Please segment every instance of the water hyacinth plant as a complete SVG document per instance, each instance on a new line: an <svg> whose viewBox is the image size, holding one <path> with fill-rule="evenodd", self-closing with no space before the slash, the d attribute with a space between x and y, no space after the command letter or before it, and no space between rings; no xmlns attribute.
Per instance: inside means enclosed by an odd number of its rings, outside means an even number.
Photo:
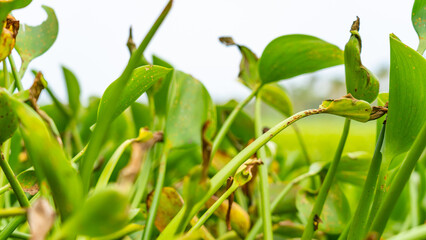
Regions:
<svg viewBox="0 0 426 240"><path fill-rule="evenodd" d="M24 89L21 80L31 66L32 61L49 50L57 39L59 23L53 8L42 6L48 18L38 26L24 25L13 17L13 11L27 6L32 0L0 1L0 60L2 64L0 83L0 239L250 239L357 239L426 239L426 60L423 56L426 46L426 0L415 0L412 12L413 26L419 37L417 51L406 45L394 34L390 34L389 93L379 93L379 80L362 62L361 20L357 17L345 33L349 39L343 50L337 46L314 36L299 34L285 35L272 40L260 56L228 36L218 38L224 45L237 48L241 54L238 80L252 92L241 102L233 100L223 104L215 103L201 81L158 57L146 58L145 50L172 8L173 0L169 1L140 44L134 43L131 28L127 45L130 55L127 65L119 77L107 87L101 98L92 97L87 106L80 101L80 87L77 76L68 67L62 67L68 95L67 103L60 101L41 72L33 70L34 82L30 88ZM344 65L346 92L339 97L318 102L318 107L295 112L287 90L278 82L339 65ZM328 119L341 119L344 123L338 142L326 134L321 137L323 143L333 144L334 152L318 157L318 151L308 142L306 130L295 122L315 115L328 115ZM364 151L348 140L364 123L376 121L376 131L363 133L376 136L374 152ZM294 154L286 152L287 146L275 137L282 132L294 131L297 149ZM267 127L268 117L266 110L280 115L280 121L271 127ZM51 98L51 104L39 105L38 98L43 91ZM19 70L11 54L14 50L20 55ZM137 101L146 92L148 101L144 103ZM246 108L254 98L253 112ZM324 122L317 118L314 126L321 126Z"/></svg>

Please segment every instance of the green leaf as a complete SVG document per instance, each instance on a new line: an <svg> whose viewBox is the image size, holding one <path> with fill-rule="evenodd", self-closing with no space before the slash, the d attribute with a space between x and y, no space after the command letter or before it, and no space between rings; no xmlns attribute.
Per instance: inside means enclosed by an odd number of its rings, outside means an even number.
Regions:
<svg viewBox="0 0 426 240"><path fill-rule="evenodd" d="M149 107L147 105L136 102L132 104L131 105L131 109L134 125L135 123L135 128L137 132L138 132L140 128L148 127L151 125L152 119L152 118Z"/></svg>
<svg viewBox="0 0 426 240"><path fill-rule="evenodd" d="M296 34L294 35L287 35L279 37L270 42L263 52L263 53L259 61L259 74L263 84L286 79L294 77L305 73L309 73L326 68L342 64L344 63L343 52L336 46L312 36Z"/></svg>
<svg viewBox="0 0 426 240"><path fill-rule="evenodd" d="M153 65L164 66L162 67L171 68L175 68L172 65L163 59L155 55L153 55L152 57L153 63Z"/></svg>
<svg viewBox="0 0 426 240"><path fill-rule="evenodd" d="M254 130L254 122L252 118L244 111L240 110L237 115L234 121L231 125L230 129L227 135L234 145L238 143L242 147L248 144L249 141L255 137ZM216 107L217 111L217 121L220 127L232 111L238 104L234 99L224 105L220 105Z"/></svg>
<svg viewBox="0 0 426 240"><path fill-rule="evenodd" d="M293 112L293 107L290 99L285 89L277 83L272 83L262 86L260 93L259 93L263 101L281 113L285 116L291 116Z"/></svg>
<svg viewBox="0 0 426 240"><path fill-rule="evenodd" d="M0 88L0 130L1 128L0 135L0 145L8 139L12 137L18 126L18 119L13 108L13 105L9 102L8 97L7 90L3 88Z"/></svg>
<svg viewBox="0 0 426 240"><path fill-rule="evenodd" d="M19 33L17 37L16 44L16 49L21 57L22 61L29 62L36 58L44 53L52 46L56 39L58 34L58 21L55 13L53 9L46 6L42 6L47 14L47 20L37 26L21 25Z"/></svg>
<svg viewBox="0 0 426 240"><path fill-rule="evenodd" d="M345 72L346 84L347 92L353 95L356 99L364 100L371 103L375 100L378 94L379 90L379 82L376 76L372 72L362 65L360 56L361 52L361 38L358 32L359 26L359 17L352 26L351 32L351 36L348 42L345 46L344 54L345 68Z"/></svg>
<svg viewBox="0 0 426 240"><path fill-rule="evenodd" d="M357 185L362 187L365 182L367 175L367 171L368 171L372 156L366 152L360 151L358 152L354 152L348 153L342 156L341 160L337 169L336 178L339 182L343 182Z"/></svg>
<svg viewBox="0 0 426 240"><path fill-rule="evenodd" d="M62 236L84 235L91 237L95 237L110 234L123 228L129 222L129 209L127 196L121 192L111 187L103 189L87 199L87 200L75 215L66 222L61 233Z"/></svg>
<svg viewBox="0 0 426 240"><path fill-rule="evenodd" d="M372 110L370 105L366 102L362 100L358 100L354 98L349 94L338 99L324 100L319 109L323 112L344 117L358 121L363 122L367 122L370 118L370 114Z"/></svg>
<svg viewBox="0 0 426 240"><path fill-rule="evenodd" d="M255 53L253 53L250 49L245 46L237 44L234 41L231 37L222 37L218 39L224 44L228 46L237 46L241 53L242 57L240 64L240 71L238 77L240 82L241 82L252 90L258 87L261 83L259 76L258 69L258 58Z"/></svg>
<svg viewBox="0 0 426 240"><path fill-rule="evenodd" d="M426 0L415 0L412 11L412 22L413 26L417 33L419 37L419 42L418 53L423 54L426 48Z"/></svg>
<svg viewBox="0 0 426 240"><path fill-rule="evenodd" d="M60 133L63 133L68 125L70 120L55 104L49 104L51 105L46 105L41 107L41 111L42 110L47 113L47 114L54 122L57 128Z"/></svg>
<svg viewBox="0 0 426 240"><path fill-rule="evenodd" d="M35 195L38 192L39 188L38 184L38 180L36 176L36 172L33 170L26 170L17 175L17 179L19 182L21 186L24 191L25 192L31 195Z"/></svg>
<svg viewBox="0 0 426 240"><path fill-rule="evenodd" d="M29 106L8 95L8 100L10 103L19 119L19 126L20 132L24 141L27 152L33 164L39 180L46 179L52 193L53 198L60 212L63 219L69 217L75 210L79 209L82 203L83 199L81 180L67 158L63 150L56 139L50 131L50 129L37 113Z"/></svg>
<svg viewBox="0 0 426 240"><path fill-rule="evenodd" d="M77 114L81 104L80 101L80 87L78 81L76 77L70 70L63 66L62 67L62 68L64 76L66 83L68 95L68 99L69 105L75 116Z"/></svg>
<svg viewBox="0 0 426 240"><path fill-rule="evenodd" d="M426 121L426 60L420 54L401 42L395 35L390 35L391 54L390 73L389 100L389 104L384 149L384 158L390 160L399 154L405 152L409 149L420 130L422 126Z"/></svg>
<svg viewBox="0 0 426 240"><path fill-rule="evenodd" d="M201 163L202 157L202 131L203 125L208 121L212 122L209 127L210 134L206 133L207 136L213 135L210 132L214 132L216 115L210 96L201 82L189 75L179 71L175 71L175 76L170 84L167 112L167 116L164 134L165 144L170 151L168 163L170 169L179 169L182 171L175 171L178 177L185 175L190 170L192 166Z"/></svg>
<svg viewBox="0 0 426 240"><path fill-rule="evenodd" d="M346 197L338 185L339 184L333 184L331 187L323 209L320 217L321 221L319 224L318 230L323 231L330 234L339 234L350 220L350 207L348 201ZM300 218L305 225L310 214L315 201L315 195L307 191L300 190L298 194L296 200L296 206L299 212Z"/></svg>
<svg viewBox="0 0 426 240"><path fill-rule="evenodd" d="M158 230L161 231L163 230L179 211L183 205L183 199L175 189L171 187L162 188L159 202L159 206L156 217L154 223ZM153 194L149 194L147 198L147 204L148 210L151 206L152 201L153 197Z"/></svg>

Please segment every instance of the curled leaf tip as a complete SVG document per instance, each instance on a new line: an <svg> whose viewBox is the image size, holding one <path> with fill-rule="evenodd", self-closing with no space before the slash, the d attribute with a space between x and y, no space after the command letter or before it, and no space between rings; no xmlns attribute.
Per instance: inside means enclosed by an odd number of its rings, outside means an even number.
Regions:
<svg viewBox="0 0 426 240"><path fill-rule="evenodd" d="M388 111L387 104L387 102L385 106L373 106L370 115L370 119L368 120L374 120L379 118L386 114Z"/></svg>
<svg viewBox="0 0 426 240"><path fill-rule="evenodd" d="M255 166L263 164L263 163L260 159L254 158L248 160L242 165L241 165L235 174L234 179L236 183L240 186L242 186L251 180L253 176L253 174L252 170Z"/></svg>
<svg viewBox="0 0 426 240"><path fill-rule="evenodd" d="M350 32L355 31L359 31L360 27L360 18L357 16L355 21L353 21L353 24L352 24Z"/></svg>
<svg viewBox="0 0 426 240"><path fill-rule="evenodd" d="M219 41L223 44L227 46L229 46L236 45L236 44L233 39L232 37L226 36L222 36L224 37L219 37Z"/></svg>

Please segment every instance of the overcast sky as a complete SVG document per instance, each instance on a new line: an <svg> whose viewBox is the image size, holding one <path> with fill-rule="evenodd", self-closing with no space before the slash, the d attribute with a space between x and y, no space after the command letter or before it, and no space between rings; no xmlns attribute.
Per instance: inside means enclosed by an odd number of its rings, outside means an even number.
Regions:
<svg viewBox="0 0 426 240"><path fill-rule="evenodd" d="M223 101L233 98L241 99L249 93L247 89L236 81L241 56L236 48L226 47L219 43L218 36L232 36L236 42L247 46L260 56L266 45L275 38L287 34L301 33L316 36L336 45L343 49L350 35L349 30L352 23L358 15L361 19L362 55L363 64L372 70L377 71L383 66L389 64L389 34L394 33L405 43L416 49L418 42L417 36L411 24L411 10L414 0L360 0L356 1L334 0L256 0L216 0L212 1L192 0L175 0L172 10L146 50L146 57L149 58L154 53L173 64L176 68L191 74L203 82L216 101ZM129 28L132 24L135 41L138 45L168 1L162 0L123 0L119 1L101 0L80 0L68 1L34 0L26 9L14 11L15 17L22 22L31 25L37 25L45 19L46 15L40 5L45 4L55 9L59 22L59 35L53 47L46 53L32 62L29 67L41 70L51 86L61 99L66 99L64 82L60 66L63 65L71 69L77 76L82 87L82 93L84 101L91 95L101 95L108 85L118 77L127 63L129 55L126 45ZM325 79L344 74L344 68L340 66L318 72L319 77ZM303 83L309 75L282 81L283 85ZM27 73L24 79L24 86L30 86L32 75Z"/></svg>

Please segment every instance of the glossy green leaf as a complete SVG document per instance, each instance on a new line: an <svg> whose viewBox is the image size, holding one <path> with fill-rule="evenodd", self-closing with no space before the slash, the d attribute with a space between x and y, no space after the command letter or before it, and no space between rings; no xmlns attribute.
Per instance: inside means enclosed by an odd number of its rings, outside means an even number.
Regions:
<svg viewBox="0 0 426 240"><path fill-rule="evenodd" d="M78 113L81 104L80 101L80 87L77 79L75 75L67 68L63 66L62 67L62 68L64 76L66 83L68 95L68 102L70 107L73 112L74 115Z"/></svg>
<svg viewBox="0 0 426 240"><path fill-rule="evenodd" d="M121 192L111 187L103 189L92 196L90 196L81 208L65 224L61 233L62 236L84 235L86 236L93 237L101 236L113 233L126 226L129 220L129 209L127 196Z"/></svg>
<svg viewBox="0 0 426 240"><path fill-rule="evenodd" d="M216 115L210 96L202 83L197 80L190 75L184 73L179 71L175 71L175 76L172 81L170 86L167 110L167 117L164 134L166 147L170 150L168 165L170 164L170 169L179 169L182 171L176 172L179 176L183 176L190 170L192 166L201 163L202 157L202 130L203 126L207 121L211 122L208 132L214 132Z"/></svg>
<svg viewBox="0 0 426 240"><path fill-rule="evenodd" d="M399 154L405 152L409 149L420 130L422 126L426 121L426 59L414 50L404 44L395 36L391 34L390 38L391 54L390 75L389 98L389 104L384 149L384 158L390 160Z"/></svg>
<svg viewBox="0 0 426 240"><path fill-rule="evenodd" d="M9 1L0 1L0 21L1 25L0 26L3 26L3 22L6 18L10 11L17 9L23 8L30 4L32 0L11 0ZM1 27L0 32L1 33L3 29Z"/></svg>
<svg viewBox="0 0 426 240"><path fill-rule="evenodd" d="M170 85L171 82L174 76L174 71L170 71L165 77L158 80L147 92L150 101L154 101L153 102L155 109L155 115L158 117L164 118L167 112L167 101L169 93ZM163 119L160 121L164 121ZM156 129L159 130L161 129Z"/></svg>
<svg viewBox="0 0 426 240"><path fill-rule="evenodd" d="M270 42L263 52L263 53L259 61L259 73L262 83L267 83L291 78L305 73L309 73L326 68L342 64L344 63L343 51L334 45L312 36L297 34L293 35L287 35L279 37Z"/></svg>
<svg viewBox="0 0 426 240"><path fill-rule="evenodd" d="M360 100L364 100L371 103L375 100L378 94L379 90L379 82L376 76L372 72L362 65L360 56L361 52L361 38L358 32L359 24L359 17L352 27L357 29L351 29L351 36L348 42L345 46L344 54L345 68L345 73L347 93L352 94L355 98Z"/></svg>
<svg viewBox="0 0 426 240"><path fill-rule="evenodd" d="M170 69L158 66L143 66L133 70L128 78L124 75L120 77L111 84L109 86L104 93L99 105L98 114L96 125L91 136L91 139L83 156L80 171L82 175L83 182L86 192L89 188L90 178L93 166L98 156L108 130L113 120L117 117L143 94L148 89L157 81L165 77L169 73Z"/></svg>
<svg viewBox="0 0 426 240"><path fill-rule="evenodd" d="M320 109L322 112L340 116L355 120L362 122L367 122L370 118L370 114L372 110L370 105L366 102L362 100L358 100L353 98L350 94L338 99L325 100L320 106Z"/></svg>
<svg viewBox="0 0 426 240"><path fill-rule="evenodd" d="M70 216L75 210L80 208L83 198L81 181L75 170L71 165L61 147L44 121L31 107L8 95L8 100L10 103L19 119L19 126L20 132L24 141L27 152L33 164L39 180L46 179L52 193L56 205L59 209L62 218L64 219Z"/></svg>
<svg viewBox="0 0 426 240"><path fill-rule="evenodd" d="M18 126L18 119L14 111L13 106L8 99L9 99L9 97L7 93L7 90L3 88L0 88L0 130L1 128L0 135L0 145L5 141L10 138L12 137Z"/></svg>
<svg viewBox="0 0 426 240"><path fill-rule="evenodd" d="M418 52L422 53L423 54L426 48L426 0L415 0L412 11L412 22L413 26L417 33L419 37L419 43Z"/></svg>
<svg viewBox="0 0 426 240"><path fill-rule="evenodd" d="M285 89L277 83L270 83L270 84L263 85L260 91L260 95L263 101L281 113L285 116L291 116L293 112L293 108L292 103Z"/></svg>
<svg viewBox="0 0 426 240"><path fill-rule="evenodd" d="M42 6L47 14L47 18L44 22L37 26L21 25L19 33L17 37L16 44L16 49L21 57L22 61L29 62L35 58L41 55L47 51L54 43L57 37L58 33L58 21L55 13L53 9L46 6Z"/></svg>
<svg viewBox="0 0 426 240"><path fill-rule="evenodd" d="M319 216L320 220L318 230L323 231L330 234L337 234L341 232L350 220L350 207L348 201L346 197L340 188L337 184L333 184L329 192L322 211L321 216ZM310 214L315 201L315 195L307 191L300 190L297 196L296 202L296 206L300 214L299 215L303 223L305 224Z"/></svg>

